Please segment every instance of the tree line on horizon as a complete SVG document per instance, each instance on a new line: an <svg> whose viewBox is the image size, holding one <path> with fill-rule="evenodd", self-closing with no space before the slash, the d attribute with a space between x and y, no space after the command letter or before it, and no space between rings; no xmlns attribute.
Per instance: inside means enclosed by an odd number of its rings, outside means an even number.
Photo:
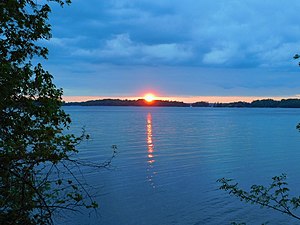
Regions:
<svg viewBox="0 0 300 225"><path fill-rule="evenodd" d="M241 101L226 103L221 103L217 102L215 103L211 103L203 101L192 103L185 103L181 101L157 100L151 101L153 102L148 102L144 99L132 100L124 99L126 100L116 99L100 99L98 100L93 100L82 102L74 102L64 103L65 106L144 106L167 107L224 107L247 108L300 108L300 99L285 99L279 100L269 99L255 100L250 103L248 102Z"/></svg>

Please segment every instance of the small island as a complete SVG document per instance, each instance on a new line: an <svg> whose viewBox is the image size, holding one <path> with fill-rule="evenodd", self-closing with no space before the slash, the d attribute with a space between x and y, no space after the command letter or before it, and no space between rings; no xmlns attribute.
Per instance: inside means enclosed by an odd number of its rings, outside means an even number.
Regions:
<svg viewBox="0 0 300 225"><path fill-rule="evenodd" d="M158 100L148 101L144 99L132 100L124 99L126 100L116 99L98 99L100 100L95 100L80 102L72 102L64 103L65 106L128 106L151 107L223 107L246 108L300 108L300 99L283 99L278 101L271 99L265 99L252 101L251 103L242 101L227 103L211 103L203 101L192 103L185 103L180 101Z"/></svg>

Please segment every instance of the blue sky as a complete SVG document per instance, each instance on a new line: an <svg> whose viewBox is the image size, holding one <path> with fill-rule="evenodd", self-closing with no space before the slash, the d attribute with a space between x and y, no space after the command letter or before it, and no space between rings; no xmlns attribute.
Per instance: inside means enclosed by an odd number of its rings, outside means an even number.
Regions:
<svg viewBox="0 0 300 225"><path fill-rule="evenodd" d="M300 48L300 28L299 21L300 1L296 0L287 1L283 0L214 0L159 0L74 0L71 5L62 9L54 5L50 21L52 25L53 38L48 42L44 42L50 50L49 59L46 63L46 68L54 75L56 84L64 88L65 96L97 96L128 97L141 96L146 92L152 91L161 96L266 96L289 97L300 95L300 69L292 58L295 53L299 53Z"/></svg>

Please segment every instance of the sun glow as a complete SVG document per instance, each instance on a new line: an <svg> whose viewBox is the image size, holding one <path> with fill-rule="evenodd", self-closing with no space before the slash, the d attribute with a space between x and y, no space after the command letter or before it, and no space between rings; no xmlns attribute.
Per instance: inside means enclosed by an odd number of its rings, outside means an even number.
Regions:
<svg viewBox="0 0 300 225"><path fill-rule="evenodd" d="M154 100L155 100L155 96L153 94L149 93L145 95L144 98L146 101L150 103L151 102Z"/></svg>

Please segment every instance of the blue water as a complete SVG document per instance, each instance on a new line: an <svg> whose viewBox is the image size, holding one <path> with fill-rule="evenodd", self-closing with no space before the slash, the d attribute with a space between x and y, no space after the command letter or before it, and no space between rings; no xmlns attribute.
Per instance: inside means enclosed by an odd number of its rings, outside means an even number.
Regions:
<svg viewBox="0 0 300 225"><path fill-rule="evenodd" d="M300 134L295 128L300 119L300 109L262 109L240 108L158 108L136 107L65 107L66 111L71 114L73 120L72 131L78 134L83 126L92 138L79 146L81 158L95 162L102 162L112 155L111 145L118 145L118 156L112 161L113 167L109 170L82 169L88 183L93 186L93 193L97 195L97 201L101 204L97 214L83 211L80 215L71 215L55 220L60 224L150 225L191 225L214 224L231 224L231 222L247 222L247 224L261 224L265 222L272 224L297 224L297 220L269 209L262 209L258 206L246 204L218 189L217 179L224 177L233 178L245 189L249 188L252 184L269 184L273 176L287 173L292 194L300 195Z"/></svg>

